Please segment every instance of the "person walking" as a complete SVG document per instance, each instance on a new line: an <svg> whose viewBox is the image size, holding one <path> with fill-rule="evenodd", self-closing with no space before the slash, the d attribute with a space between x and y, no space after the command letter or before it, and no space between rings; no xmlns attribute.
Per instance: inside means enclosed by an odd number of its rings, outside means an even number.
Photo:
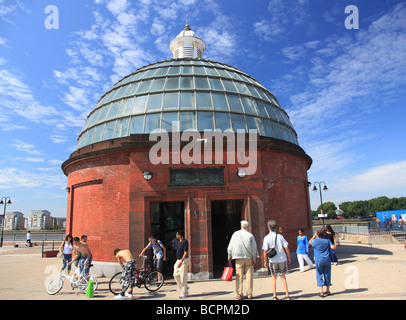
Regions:
<svg viewBox="0 0 406 320"><path fill-rule="evenodd" d="M337 246L337 242L336 235L331 226L332 225L326 225L325 230L325 238L329 239L333 245ZM334 251L335 250L330 250L331 260L332 263L334 263L334 265L338 265L338 259Z"/></svg>
<svg viewBox="0 0 406 320"><path fill-rule="evenodd" d="M176 237L179 241L179 242L176 248L176 256L177 260L174 265L174 270L173 275L176 282L179 288L180 292L179 298L184 298L189 295L187 283L188 269L189 262L188 253L188 242L184 236L184 231L179 231L176 233Z"/></svg>
<svg viewBox="0 0 406 320"><path fill-rule="evenodd" d="M25 245L31 246L31 234L29 230L26 235L26 242L27 244Z"/></svg>
<svg viewBox="0 0 406 320"><path fill-rule="evenodd" d="M122 291L120 294L116 295L114 299L119 300L123 300L126 298L133 298L132 292L135 285L136 275L136 268L137 264L130 251L126 249L123 250L119 249L115 249L114 254L117 259L119 263L123 268L121 280L120 281L122 285ZM126 292L129 288L130 290Z"/></svg>
<svg viewBox="0 0 406 320"><path fill-rule="evenodd" d="M318 229L314 236L310 239L309 243L314 247L314 253L316 268L316 272L317 286L320 287L320 291L319 296L324 297L331 294L330 290L331 282L331 266L330 249L336 250L336 245L332 243L329 239L325 238L325 231L322 229ZM326 287L326 291L324 293L323 289L324 285Z"/></svg>
<svg viewBox="0 0 406 320"><path fill-rule="evenodd" d="M233 233L227 249L229 262L233 259L235 260L236 272L236 298L240 301L243 297L243 287L244 273L246 276L246 286L248 300L249 299L253 298L253 269L257 258L259 257L256 242L254 236L247 230L249 225L248 221L244 220L240 222L241 229Z"/></svg>
<svg viewBox="0 0 406 320"><path fill-rule="evenodd" d="M70 261L71 262L72 261L73 239L72 235L68 234L65 238L65 239L61 244L59 248L59 252L60 254L63 258L63 263L61 271L62 270L64 270L67 266L67 272L68 276L70 275L71 267Z"/></svg>
<svg viewBox="0 0 406 320"><path fill-rule="evenodd" d="M264 267L268 267L269 263L269 272L272 277L273 293L273 299L278 300L276 289L276 280L278 276L280 277L284 286L285 291L285 295L284 299L291 300L288 289L286 274L288 270L288 266L291 262L290 254L288 246L288 243L281 234L276 234L277 226L277 222L273 220L269 220L267 224L269 232L267 236L264 237L262 249L263 249ZM270 258L267 257L267 251L271 249L271 248L275 248L276 254L274 257Z"/></svg>
<svg viewBox="0 0 406 320"><path fill-rule="evenodd" d="M306 235L304 235L303 229L299 229L298 234L299 234L297 238L297 249L296 251L297 257L299 264L299 268L300 272L304 272L304 260L309 265L310 269L313 268L313 264L310 258L309 257L309 244L308 239Z"/></svg>

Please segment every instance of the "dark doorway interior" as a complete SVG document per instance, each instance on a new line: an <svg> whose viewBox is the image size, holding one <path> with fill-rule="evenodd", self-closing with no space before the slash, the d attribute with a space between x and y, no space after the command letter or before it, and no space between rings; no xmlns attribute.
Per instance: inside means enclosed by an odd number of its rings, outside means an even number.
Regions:
<svg viewBox="0 0 406 320"><path fill-rule="evenodd" d="M223 270L227 263L227 248L232 235L236 231L240 229L240 224L243 204L243 200L217 200L215 201L211 201L212 227L212 237L213 259L213 276L216 278L221 277Z"/></svg>
<svg viewBox="0 0 406 320"><path fill-rule="evenodd" d="M176 202L151 202L150 206L151 218L151 233L154 237L162 242L167 251L167 261L163 265L163 271L164 275L169 275L173 274L173 265L176 261L175 257L175 253L171 243L176 237L176 232L179 230L184 230L184 201L178 201Z"/></svg>

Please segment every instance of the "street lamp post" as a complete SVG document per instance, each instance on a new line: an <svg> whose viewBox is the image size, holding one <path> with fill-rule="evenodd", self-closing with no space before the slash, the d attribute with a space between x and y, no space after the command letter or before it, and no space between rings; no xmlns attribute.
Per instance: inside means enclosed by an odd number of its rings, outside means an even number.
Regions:
<svg viewBox="0 0 406 320"><path fill-rule="evenodd" d="M325 182L324 181L318 182L317 180L314 184L313 191L316 192L317 190L319 190L320 194L321 208L321 215L323 224L323 228L325 228L324 222L325 216L325 214L323 212L323 205L322 196L321 187L323 183L324 185L323 190L325 191L329 190L328 189ZM319 187L319 189L315 186L318 185Z"/></svg>
<svg viewBox="0 0 406 320"><path fill-rule="evenodd" d="M11 204L11 199L8 195L7 197L2 197L0 203L0 205L4 205L4 209L2 223L1 234L0 247L2 247L3 243L3 235L5 220L6 206L7 204Z"/></svg>

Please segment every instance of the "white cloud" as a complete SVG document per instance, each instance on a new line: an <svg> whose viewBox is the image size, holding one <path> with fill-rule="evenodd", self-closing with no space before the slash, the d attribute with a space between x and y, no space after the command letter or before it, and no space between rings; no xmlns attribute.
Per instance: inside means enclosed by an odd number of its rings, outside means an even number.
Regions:
<svg viewBox="0 0 406 320"><path fill-rule="evenodd" d="M42 153L35 149L35 146L33 145L20 140L14 139L12 144L10 144L18 150L21 151L34 155L41 155Z"/></svg>
<svg viewBox="0 0 406 320"><path fill-rule="evenodd" d="M22 170L17 168L11 168L8 167L4 168L0 168L0 175L3 177L0 181L0 189L17 190L23 188L30 188L39 187L43 190L47 188L53 189L58 188L62 190L66 184L66 179L63 175L59 174L48 173L42 172L34 172L26 170Z"/></svg>
<svg viewBox="0 0 406 320"><path fill-rule="evenodd" d="M283 53L291 59L301 61L310 61L311 64L307 70L307 78L305 90L291 96L292 107L286 108L297 131L312 136L312 129L316 127L320 130L335 131L337 119L358 117L378 106L375 100L390 97L392 90L404 90L406 83L406 27L406 5L398 5L395 9L376 21L367 30L359 30L352 39L346 34L340 39L333 37L327 40L325 47L321 47L321 43L314 43L312 48L305 45L283 49ZM372 101L367 106L356 103L361 98L366 101ZM337 53L333 56L324 52L326 48ZM358 108L354 113L354 106Z"/></svg>
<svg viewBox="0 0 406 320"><path fill-rule="evenodd" d="M6 115L9 114L16 114L35 122L48 122L50 118L51 118L57 114L57 110L51 106L46 106L42 105L36 100L32 91L18 76L4 69L0 71L0 111L2 108Z"/></svg>
<svg viewBox="0 0 406 320"><path fill-rule="evenodd" d="M270 0L268 6L269 18L258 21L253 24L254 32L261 40L269 42L279 40L281 37L286 35L289 25L296 25L301 24L306 21L308 14L305 6L308 0L297 1L279 0Z"/></svg>
<svg viewBox="0 0 406 320"><path fill-rule="evenodd" d="M343 188L346 192L371 191L369 192L378 191L384 192L390 190L403 188L405 191L406 187L406 160L380 165L368 169L361 173L357 174L342 181L336 186L338 189Z"/></svg>

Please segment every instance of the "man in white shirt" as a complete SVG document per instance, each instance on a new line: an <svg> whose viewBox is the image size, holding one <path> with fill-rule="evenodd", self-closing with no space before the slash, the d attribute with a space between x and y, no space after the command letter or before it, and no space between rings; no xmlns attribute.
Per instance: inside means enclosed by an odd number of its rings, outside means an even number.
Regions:
<svg viewBox="0 0 406 320"><path fill-rule="evenodd" d="M244 220L241 223L241 229L233 234L227 249L228 253L228 258L230 261L235 258L236 272L236 289L237 299L242 299L243 295L243 284L244 274L246 274L247 286L247 295L250 300L253 296L253 267L259 255L258 254L256 242L254 236L249 232L247 230L249 223Z"/></svg>
<svg viewBox="0 0 406 320"><path fill-rule="evenodd" d="M284 299L290 300L287 283L286 276L285 276L288 270L288 266L291 262L289 249L288 247L288 243L281 234L276 234L277 227L277 223L273 220L269 220L267 224L268 226L269 234L264 237L263 244L263 251L264 267L268 267L269 262L269 267L270 273L272 277L273 291L273 299L278 300L276 293L276 279L279 275L283 283L285 289L286 295ZM267 251L272 248L275 248L277 254L273 257L269 259L267 257Z"/></svg>

